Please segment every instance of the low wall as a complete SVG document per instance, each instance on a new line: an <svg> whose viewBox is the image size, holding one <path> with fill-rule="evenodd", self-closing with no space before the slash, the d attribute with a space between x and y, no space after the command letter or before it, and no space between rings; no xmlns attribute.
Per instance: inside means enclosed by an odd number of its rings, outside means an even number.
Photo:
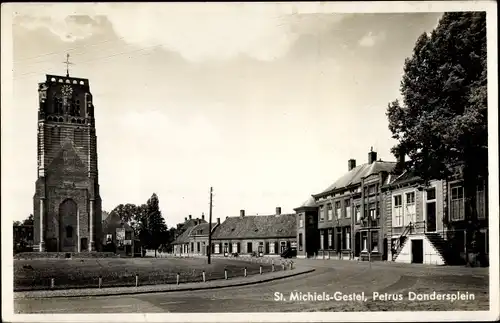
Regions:
<svg viewBox="0 0 500 323"><path fill-rule="evenodd" d="M37 259L55 259L76 258L80 259L83 258L117 258L120 256L110 252L82 252L78 253L66 252L68 253L62 252L25 252L14 255L14 259L20 260Z"/></svg>

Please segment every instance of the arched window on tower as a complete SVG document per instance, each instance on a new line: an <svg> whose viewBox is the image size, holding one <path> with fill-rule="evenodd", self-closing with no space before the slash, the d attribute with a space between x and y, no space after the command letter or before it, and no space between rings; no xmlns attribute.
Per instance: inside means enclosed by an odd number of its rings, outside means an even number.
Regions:
<svg viewBox="0 0 500 323"><path fill-rule="evenodd" d="M61 98L56 96L54 99L54 113L57 114L63 114L63 103Z"/></svg>
<svg viewBox="0 0 500 323"><path fill-rule="evenodd" d="M72 238L73 236L73 227L69 225L67 226L66 227L66 238Z"/></svg>
<svg viewBox="0 0 500 323"><path fill-rule="evenodd" d="M81 100L77 99L75 101L75 115L79 117L81 116L80 109L80 101Z"/></svg>

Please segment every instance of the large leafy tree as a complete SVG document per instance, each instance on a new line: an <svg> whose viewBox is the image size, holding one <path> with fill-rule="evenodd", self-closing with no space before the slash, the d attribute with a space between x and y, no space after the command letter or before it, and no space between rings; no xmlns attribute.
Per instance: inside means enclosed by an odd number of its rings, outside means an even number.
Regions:
<svg viewBox="0 0 500 323"><path fill-rule="evenodd" d="M426 182L432 179L448 179L458 174L463 178L466 203L466 217L469 229L473 230L477 226L475 197L478 178L487 178L487 127L486 16L485 12L456 12L444 14L436 27L430 34L424 33L418 38L411 57L405 60L401 86L402 102L397 100L389 104L387 114L389 121L389 128L398 143L392 152L397 156L402 153L410 157L405 167L413 171Z"/></svg>
<svg viewBox="0 0 500 323"><path fill-rule="evenodd" d="M166 240L167 232L167 227L164 219L159 208L159 200L157 194L153 193L150 199L149 198L146 204L147 216L147 229L149 236L149 246L155 250L155 255L156 257L156 252L160 245L167 242Z"/></svg>

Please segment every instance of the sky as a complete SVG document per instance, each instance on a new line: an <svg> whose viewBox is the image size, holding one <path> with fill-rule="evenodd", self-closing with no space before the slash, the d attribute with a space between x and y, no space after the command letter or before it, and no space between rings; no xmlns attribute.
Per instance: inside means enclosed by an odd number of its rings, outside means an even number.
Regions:
<svg viewBox="0 0 500 323"><path fill-rule="evenodd" d="M70 54L70 76L89 79L94 100L97 135L99 178L103 210L110 211L120 203L143 204L154 192L159 196L161 210L168 226L174 226L190 214L196 217L209 213L209 189L213 186L213 217L237 216L242 208L249 214L273 214L278 205L284 213L290 213L312 194L319 193L347 171L348 158L356 159L358 165L366 162L371 146L382 160L395 160L389 150L395 143L391 138L385 113L388 103L399 97L399 87L405 58L409 57L419 35L435 28L442 13L330 13L319 3L243 4L235 3L213 4L123 4L113 3L80 5L67 3L54 5L26 4L17 6L12 27L13 90L12 107L2 109L2 169L2 186L10 188L5 193L2 188L2 213L11 215L14 220L22 220L32 213L37 166L36 148L38 96L37 87L47 74L64 75L66 54Z"/></svg>

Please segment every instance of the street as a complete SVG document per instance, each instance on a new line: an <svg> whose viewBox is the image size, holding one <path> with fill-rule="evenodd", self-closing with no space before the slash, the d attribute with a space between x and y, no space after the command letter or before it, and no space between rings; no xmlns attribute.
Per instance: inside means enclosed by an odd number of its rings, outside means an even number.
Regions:
<svg viewBox="0 0 500 323"><path fill-rule="evenodd" d="M332 260L307 260L297 259L295 264L313 266L317 270L311 273L261 284L199 291L157 293L115 296L32 299L23 299L15 300L15 313L122 313L161 313L174 312L178 313L207 312L284 312L307 311L374 311L391 310L406 311L429 310L489 310L488 290L489 280L488 268L443 267L419 265L405 265L389 263L374 263ZM327 300L289 300L291 292L316 294L345 295L365 293L367 300L363 301ZM407 300L408 292L424 295L434 292L439 293L461 293L468 296L468 300ZM401 300L372 300L373 292L381 294L395 295L399 294L405 297ZM282 300L276 295L284 295Z"/></svg>

